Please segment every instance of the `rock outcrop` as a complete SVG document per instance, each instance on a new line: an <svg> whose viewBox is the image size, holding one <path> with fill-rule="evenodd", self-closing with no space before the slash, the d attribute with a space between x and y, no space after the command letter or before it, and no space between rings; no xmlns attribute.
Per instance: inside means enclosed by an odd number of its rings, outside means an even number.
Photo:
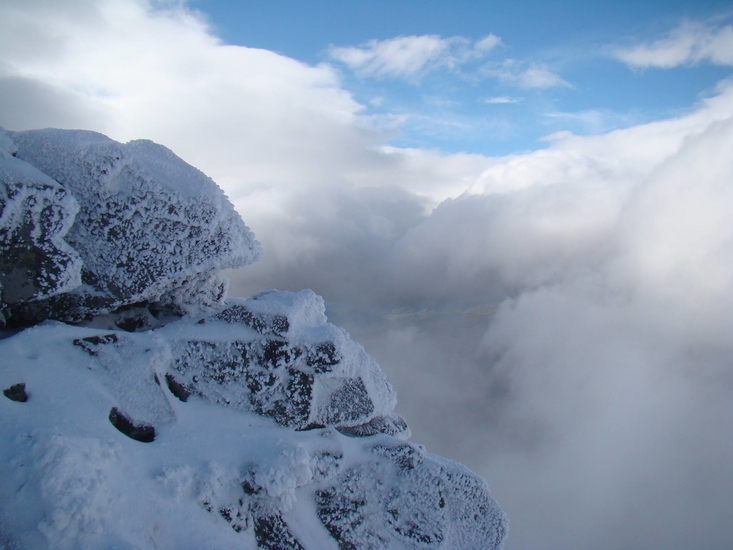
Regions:
<svg viewBox="0 0 733 550"><path fill-rule="evenodd" d="M6 302L12 324L32 323L47 319L75 322L135 305L151 305L155 311L166 309L179 314L222 303L226 290L225 282L218 274L219 270L243 266L260 258L260 246L213 180L175 156L169 149L143 139L122 145L98 133L83 131L39 130L5 133L6 150L12 146L8 171L2 175L6 196L2 208L21 212L0 226L8 235L0 235L0 250L7 265L3 270L3 287L17 287L18 272L40 253L50 257L36 278L39 292L14 292ZM61 279L55 286L47 281L55 276ZM62 236L67 244L65 248L57 243ZM33 195L38 204L22 197ZM34 177L39 171L46 176Z"/></svg>
<svg viewBox="0 0 733 550"><path fill-rule="evenodd" d="M260 247L213 182L163 148L147 141L121 145L95 133L47 131L0 134L0 174L3 192L0 231L3 311L9 326L40 323L0 341L0 545L6 548L121 548L402 549L499 549L506 533L506 520L482 479L457 463L430 454L411 441L407 423L394 412L396 396L376 362L345 331L327 322L323 300L312 292L265 291L249 299L227 298L217 270L255 261Z"/></svg>

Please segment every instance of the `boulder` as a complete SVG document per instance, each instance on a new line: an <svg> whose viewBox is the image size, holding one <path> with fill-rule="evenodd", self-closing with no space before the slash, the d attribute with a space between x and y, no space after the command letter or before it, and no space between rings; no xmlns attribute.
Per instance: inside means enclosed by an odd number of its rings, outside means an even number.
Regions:
<svg viewBox="0 0 733 550"><path fill-rule="evenodd" d="M85 131L39 130L6 133L14 145L16 159L31 165L53 180L53 191L73 198L78 204L76 215L64 218L65 241L81 260L81 266L76 265L76 279L65 286L64 291L8 304L11 315L19 322L31 323L46 319L76 322L126 307L153 304L155 308L180 314L198 311L221 303L226 293L226 281L217 274L222 269L239 267L257 260L260 255L260 246L224 194L212 180L164 147L146 140L133 141L123 145L97 133Z"/></svg>

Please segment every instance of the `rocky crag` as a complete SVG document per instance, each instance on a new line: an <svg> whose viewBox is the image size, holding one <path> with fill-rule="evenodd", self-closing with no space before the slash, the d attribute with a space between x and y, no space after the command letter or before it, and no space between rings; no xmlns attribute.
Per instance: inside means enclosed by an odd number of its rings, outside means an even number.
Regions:
<svg viewBox="0 0 733 550"><path fill-rule="evenodd" d="M327 322L323 300L311 291L292 292L266 291L249 299L229 298L219 270L246 265L260 258L259 244L215 183L162 146L143 140L122 145L94 132L53 130L8 132L0 130L0 322L3 326L0 354L0 548L106 548L421 549L498 549L506 533L506 520L482 479L457 463L430 454L412 442L406 422L393 412L397 398L378 365L345 331Z"/></svg>

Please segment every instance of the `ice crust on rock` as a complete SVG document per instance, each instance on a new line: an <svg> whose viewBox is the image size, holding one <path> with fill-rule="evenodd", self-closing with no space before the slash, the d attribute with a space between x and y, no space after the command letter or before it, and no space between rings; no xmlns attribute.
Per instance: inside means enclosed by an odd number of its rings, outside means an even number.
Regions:
<svg viewBox="0 0 733 550"><path fill-rule="evenodd" d="M93 131L37 130L7 133L17 149L14 155L53 179L79 203L79 212L64 239L81 256L81 287L62 295L25 303L13 309L16 316L32 321L50 318L73 322L141 302L169 305L186 313L221 303L226 291L226 284L218 274L220 269L244 266L260 257L260 246L224 194L212 180L162 146L146 140L139 140L123 145Z"/></svg>
<svg viewBox="0 0 733 550"><path fill-rule="evenodd" d="M69 192L55 181L37 169L16 157L17 148L5 131L0 127L0 296L2 300L2 309L0 313L0 325L5 324L5 316L13 306L26 302L39 300L72 290L80 285L82 263L79 255L64 239L71 227L79 208L77 202Z"/></svg>
<svg viewBox="0 0 733 550"><path fill-rule="evenodd" d="M12 321L41 322L18 333L0 331L0 549L167 549L232 548L281 550L420 549L500 549L506 532L506 519L483 480L461 465L433 455L411 441L407 423L394 412L397 397L374 359L342 329L327 322L324 300L313 292L266 291L247 299L227 297L217 270L256 260L260 247L213 182L160 146L144 141L122 145L92 132L43 131L0 134L0 175L1 181L0 248L17 259L2 266L3 312Z"/></svg>

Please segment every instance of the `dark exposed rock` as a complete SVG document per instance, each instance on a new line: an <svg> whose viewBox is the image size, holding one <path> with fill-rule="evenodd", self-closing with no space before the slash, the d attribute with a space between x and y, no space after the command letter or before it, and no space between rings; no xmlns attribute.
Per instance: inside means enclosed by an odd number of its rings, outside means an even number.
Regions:
<svg viewBox="0 0 733 550"><path fill-rule="evenodd" d="M242 481L242 488L245 494L250 496L260 494L262 491L262 487L257 484L254 478L255 476L255 469L256 469L254 465L249 465L246 469L244 478Z"/></svg>
<svg viewBox="0 0 733 550"><path fill-rule="evenodd" d="M11 400L18 402L25 402L29 399L25 389L25 383L19 383L11 386L3 390L4 395Z"/></svg>
<svg viewBox="0 0 733 550"><path fill-rule="evenodd" d="M90 355L94 356L98 356L99 352L98 350L99 346L103 346L118 343L118 338L116 334L112 333L104 336L92 336L74 340L73 344L81 348Z"/></svg>
<svg viewBox="0 0 733 550"><path fill-rule="evenodd" d="M288 345L285 341L268 339L249 342L236 341L219 344L203 341L188 341L177 352L173 366L185 387L196 387L200 394L217 402L251 409L262 415L270 417L284 426L304 427L309 422L313 375L298 368L301 363L302 349ZM238 388L248 388L246 392L236 392ZM221 391L232 388L234 392Z"/></svg>
<svg viewBox="0 0 733 550"><path fill-rule="evenodd" d="M338 426L344 424L348 425L357 422L362 419L370 418L374 412L374 405L369 397L368 392L364 383L360 378L348 378L343 381L340 387L330 394L328 404L324 409L324 414L321 416L325 424Z"/></svg>
<svg viewBox="0 0 733 550"><path fill-rule="evenodd" d="M258 546L260 548L268 550L305 550L298 540L291 533L287 525L279 514L266 516L264 515L260 516L255 514L253 517L254 531Z"/></svg>
<svg viewBox="0 0 733 550"><path fill-rule="evenodd" d="M341 356L338 352L333 342L321 342L312 347L307 347L306 360L306 364L313 367L316 373L330 372L334 366L341 361Z"/></svg>
<svg viewBox="0 0 733 550"><path fill-rule="evenodd" d="M73 201L66 191L56 183L14 182L4 184L0 198L0 211L9 219L12 215L14 223L0 227L0 280L2 284L4 301L10 304L16 304L49 296L78 285L78 275L69 272L77 260L72 250L56 237L62 236L69 223L68 218L73 218Z"/></svg>
<svg viewBox="0 0 733 550"><path fill-rule="evenodd" d="M177 398L183 402L186 402L191 394L191 392L183 385L176 381L174 377L170 374L166 373L165 377L167 385L172 394Z"/></svg>
<svg viewBox="0 0 733 550"><path fill-rule="evenodd" d="M199 322L201 329L197 334L211 334L208 338L185 338L172 345L171 375L188 391L220 404L253 411L297 430L309 430L331 425L345 427L366 425L375 418L389 415L394 402L392 390L371 358L342 331L326 322L322 300L310 291L298 293L270 291L247 301L238 300ZM363 429L377 433L380 427L396 432L395 427L385 420ZM242 339L231 337L222 340L221 335L235 329ZM240 327L255 330L241 332Z"/></svg>
<svg viewBox="0 0 733 550"><path fill-rule="evenodd" d="M147 326L147 320L145 315L140 313L136 314L130 314L121 316L115 321L115 325L122 330L129 332L134 332Z"/></svg>
<svg viewBox="0 0 733 550"><path fill-rule="evenodd" d="M110 410L109 419L113 426L125 435L135 440L142 442L153 442L155 438L155 430L153 426L142 423L135 423L115 407Z"/></svg>
<svg viewBox="0 0 733 550"><path fill-rule="evenodd" d="M339 484L325 489L317 490L315 494L315 500L318 516L331 535L337 542L341 550L357 550L361 548L388 548L389 538L378 528L370 528L365 526L366 519L372 516L375 504L369 500L369 496L362 484L366 479L359 469L351 468L339 477Z"/></svg>
<svg viewBox="0 0 733 550"><path fill-rule="evenodd" d="M233 530L238 533L249 528L249 517L243 507L242 508L243 502L240 498L239 506L226 506L219 508L219 515L231 525Z"/></svg>
<svg viewBox="0 0 733 550"><path fill-rule="evenodd" d="M285 340L268 338L249 342L235 341L220 343L192 340L174 348L174 368L184 388L195 388L198 393L219 403L251 409L262 415L270 417L281 424L299 429L312 428L313 407L312 394L321 374L328 373L337 362L333 360L337 355L335 351L325 355L322 350L335 350L332 343L313 346L294 345ZM363 381L359 378L329 379L330 391L328 399L317 413L319 421L315 426L347 424L370 420L375 410L374 405ZM248 392L241 392L237 388L248 388Z"/></svg>
<svg viewBox="0 0 733 550"><path fill-rule="evenodd" d="M285 336L289 329L289 323L287 317L283 315L260 313L253 312L245 306L241 304L236 304L228 307L207 319L207 318L201 320L201 324L211 320L222 321L229 323L237 323L242 324L251 328L260 334L265 335L272 335L281 337Z"/></svg>

